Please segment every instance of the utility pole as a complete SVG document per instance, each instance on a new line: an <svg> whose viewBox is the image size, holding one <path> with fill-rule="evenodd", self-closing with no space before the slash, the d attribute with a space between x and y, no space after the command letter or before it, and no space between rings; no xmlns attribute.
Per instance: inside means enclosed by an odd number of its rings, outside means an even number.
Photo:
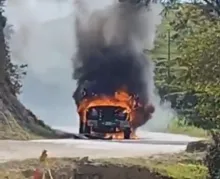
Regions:
<svg viewBox="0 0 220 179"><path fill-rule="evenodd" d="M168 82L170 83L171 78L170 71L170 62L171 58L170 60L171 56L170 45L170 29L168 29L168 55L167 68L167 72Z"/></svg>

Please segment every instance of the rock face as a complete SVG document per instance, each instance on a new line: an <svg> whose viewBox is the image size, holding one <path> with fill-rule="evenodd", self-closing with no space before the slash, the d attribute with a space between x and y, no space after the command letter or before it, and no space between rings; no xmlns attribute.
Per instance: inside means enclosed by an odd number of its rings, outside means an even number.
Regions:
<svg viewBox="0 0 220 179"><path fill-rule="evenodd" d="M210 141L206 140L200 140L202 141L197 141L188 143L186 150L186 152L191 152L189 153L198 152L202 152L206 151L209 145L210 145Z"/></svg>

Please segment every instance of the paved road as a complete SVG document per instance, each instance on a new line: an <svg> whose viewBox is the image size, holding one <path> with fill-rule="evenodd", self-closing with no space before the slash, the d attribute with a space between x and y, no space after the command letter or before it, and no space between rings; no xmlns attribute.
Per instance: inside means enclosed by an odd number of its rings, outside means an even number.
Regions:
<svg viewBox="0 0 220 179"><path fill-rule="evenodd" d="M44 149L48 150L49 157L81 157L88 156L91 158L124 157L135 157L147 155L151 155L165 153L172 153L179 152L185 150L186 146L188 142L198 140L198 138L194 138L186 136L170 134L146 132L138 135L142 137L138 140L111 141L91 140L63 139L61 140L45 140L23 141L0 141L0 162L12 160L21 160L31 158L37 158Z"/></svg>

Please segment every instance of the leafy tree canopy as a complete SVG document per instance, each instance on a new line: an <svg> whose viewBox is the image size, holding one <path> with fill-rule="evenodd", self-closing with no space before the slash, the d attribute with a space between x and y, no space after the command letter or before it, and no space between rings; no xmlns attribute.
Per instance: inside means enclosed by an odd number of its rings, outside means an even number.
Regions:
<svg viewBox="0 0 220 179"><path fill-rule="evenodd" d="M220 105L220 61L219 57L220 53L220 22L218 16L213 11L207 10L204 5L197 3L192 4L188 3L186 4L175 4L166 12L164 21L159 29L158 35L158 39L156 42L156 46L153 52L153 55L157 65L156 71L157 75L156 76L157 84L162 96L172 101L173 106L182 114L186 116L190 119L189 122L203 127L204 128L220 128L220 113L219 109ZM161 44L162 41L168 42L168 38L171 41L169 45L171 49L169 53L167 44L167 53L171 54L161 58L158 54L161 54L160 50L164 48L164 44ZM175 53L172 52L173 49Z"/></svg>

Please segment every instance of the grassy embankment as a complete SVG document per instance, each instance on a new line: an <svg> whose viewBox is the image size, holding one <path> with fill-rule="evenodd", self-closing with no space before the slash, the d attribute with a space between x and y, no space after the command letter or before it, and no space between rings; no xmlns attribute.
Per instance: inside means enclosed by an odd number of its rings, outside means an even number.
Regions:
<svg viewBox="0 0 220 179"><path fill-rule="evenodd" d="M101 172L105 176L107 172L114 173L119 167L118 176L117 177L121 179L127 179L122 177L123 176L133 175L128 172L134 169L134 170L139 172L141 178L147 177L140 174L140 172L144 171L150 174L152 179L169 179L206 179L208 173L207 169L203 164L203 153L191 154L193 153L179 153L181 154L160 155L152 157L132 158L127 158L119 159L115 158L107 159L91 160L90 166L96 167L92 169L85 166L87 165L81 162L77 159L50 159L49 161L53 174L58 173L60 174L63 168L67 169L61 173L70 177L71 174L71 170L78 166L86 172L95 170ZM16 179L14 178L25 179L30 178L33 174L34 169L38 166L38 160L27 160L22 162L10 162L0 165L0 178Z"/></svg>

